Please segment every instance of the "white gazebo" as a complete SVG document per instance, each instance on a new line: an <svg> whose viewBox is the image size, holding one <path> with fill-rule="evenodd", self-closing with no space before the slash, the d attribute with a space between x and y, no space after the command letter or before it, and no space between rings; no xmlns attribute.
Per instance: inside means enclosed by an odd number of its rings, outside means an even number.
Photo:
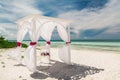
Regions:
<svg viewBox="0 0 120 80"><path fill-rule="evenodd" d="M70 27L71 21L55 18L48 17L37 15L39 14L31 14L33 15L29 15L21 19L16 22L18 26L17 43L17 47L14 52L13 50L11 54L10 52L10 56L16 59L21 63L21 45L22 41L26 34L27 33L29 33L31 41L30 44L25 51L25 64L31 71L35 72L36 70L36 45L38 40L40 36L46 41L46 52L50 53L50 42L52 34L53 31L56 26L59 35L64 42L66 42L66 45L64 46L60 49L59 58L64 62L68 64L72 63L71 62L70 51Z"/></svg>

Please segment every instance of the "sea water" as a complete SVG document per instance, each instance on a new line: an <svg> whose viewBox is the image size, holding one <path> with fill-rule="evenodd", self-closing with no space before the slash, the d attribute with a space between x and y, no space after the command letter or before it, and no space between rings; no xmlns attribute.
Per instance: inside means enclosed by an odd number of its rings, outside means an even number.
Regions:
<svg viewBox="0 0 120 80"><path fill-rule="evenodd" d="M101 50L114 51L120 51L120 42L111 42L113 41L109 42L105 41L106 42L102 41L96 41L98 42L92 41L87 41L89 42L85 41L87 42L73 42L71 47L77 49L82 49L80 48L88 49Z"/></svg>
<svg viewBox="0 0 120 80"><path fill-rule="evenodd" d="M120 41L71 41L71 49L77 49L78 50L83 49L87 49L100 50L113 51L115 51L120 52ZM51 47L59 47L57 48L64 46L65 44L65 42L63 41L51 41ZM44 41L38 41L37 45L40 46L45 46L46 42ZM29 44L30 41L25 41L23 42Z"/></svg>

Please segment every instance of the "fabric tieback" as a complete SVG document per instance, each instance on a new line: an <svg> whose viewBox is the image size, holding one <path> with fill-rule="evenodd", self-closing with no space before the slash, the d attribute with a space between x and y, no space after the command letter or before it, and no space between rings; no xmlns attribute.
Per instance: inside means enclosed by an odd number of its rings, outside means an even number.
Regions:
<svg viewBox="0 0 120 80"><path fill-rule="evenodd" d="M36 42L30 42L31 47L32 46L36 45Z"/></svg>
<svg viewBox="0 0 120 80"><path fill-rule="evenodd" d="M21 42L17 42L17 46L19 46L20 47L22 43Z"/></svg>
<svg viewBox="0 0 120 80"><path fill-rule="evenodd" d="M49 41L45 42L49 45L52 43Z"/></svg>
<svg viewBox="0 0 120 80"><path fill-rule="evenodd" d="M72 42L66 42L66 44L70 44Z"/></svg>

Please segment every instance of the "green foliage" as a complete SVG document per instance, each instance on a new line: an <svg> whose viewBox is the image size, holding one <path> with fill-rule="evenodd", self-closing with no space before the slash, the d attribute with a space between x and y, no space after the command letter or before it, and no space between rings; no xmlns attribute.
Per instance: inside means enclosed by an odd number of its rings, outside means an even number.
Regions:
<svg viewBox="0 0 120 80"><path fill-rule="evenodd" d="M29 47L27 46L29 45L27 45L23 43L22 42L22 47L25 48Z"/></svg>
<svg viewBox="0 0 120 80"><path fill-rule="evenodd" d="M16 42L10 42L7 40L5 40L5 38L1 36L0 37L0 48L12 48L16 47ZM28 46L26 44L22 44L22 47L26 48Z"/></svg>
<svg viewBox="0 0 120 80"><path fill-rule="evenodd" d="M0 41L4 41L5 38L2 36L0 36Z"/></svg>

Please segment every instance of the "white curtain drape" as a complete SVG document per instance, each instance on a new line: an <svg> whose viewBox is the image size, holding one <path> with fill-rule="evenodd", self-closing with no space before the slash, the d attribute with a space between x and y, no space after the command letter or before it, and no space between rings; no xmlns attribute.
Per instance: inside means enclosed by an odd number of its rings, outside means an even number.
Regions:
<svg viewBox="0 0 120 80"><path fill-rule="evenodd" d="M29 69L30 71L35 72L36 70L36 45L28 45L30 46L26 49L25 54L25 61L26 65ZM27 25L30 27L29 30L30 37L32 42L37 42L39 38L40 34L39 35L40 29L40 25L41 24L37 23L36 19L33 19L32 23L30 24L32 25Z"/></svg>
<svg viewBox="0 0 120 80"><path fill-rule="evenodd" d="M43 39L46 40L46 52L47 54L48 52L49 56L44 57L43 62L44 63L49 63L50 61L50 48L50 44L47 43L50 43L51 38L53 30L54 30L56 24L53 22L47 22L43 23L43 24L41 28L40 34Z"/></svg>
<svg viewBox="0 0 120 80"><path fill-rule="evenodd" d="M43 23L43 24L40 30L41 30L40 33L41 37L47 41L50 41L52 33L55 27L55 23L53 22L47 22Z"/></svg>
<svg viewBox="0 0 120 80"><path fill-rule="evenodd" d="M59 53L59 58L64 62L68 64L71 64L71 58L70 54L71 56L70 49L70 44L67 44L64 46L60 49L59 48L58 55ZM60 26L57 26L57 29L60 36L62 40L66 42L70 42L68 32L67 34L66 27L65 29L62 25L58 25Z"/></svg>
<svg viewBox="0 0 120 80"><path fill-rule="evenodd" d="M17 42L21 43L22 45L22 41L27 32L28 31L26 27L27 23L24 23L24 24L20 26L21 25L18 26L19 28L17 35ZM14 59L15 59L20 63L22 63L21 60L22 62L21 57L21 45L19 46L17 46L17 48L9 53L8 55ZM22 26L24 27L21 27Z"/></svg>
<svg viewBox="0 0 120 80"><path fill-rule="evenodd" d="M46 24L45 22L41 28L40 34L43 39L47 41L46 42L51 40L52 33L54 29L56 24L53 22L46 22ZM50 45L46 44L46 52L49 52L50 54Z"/></svg>

